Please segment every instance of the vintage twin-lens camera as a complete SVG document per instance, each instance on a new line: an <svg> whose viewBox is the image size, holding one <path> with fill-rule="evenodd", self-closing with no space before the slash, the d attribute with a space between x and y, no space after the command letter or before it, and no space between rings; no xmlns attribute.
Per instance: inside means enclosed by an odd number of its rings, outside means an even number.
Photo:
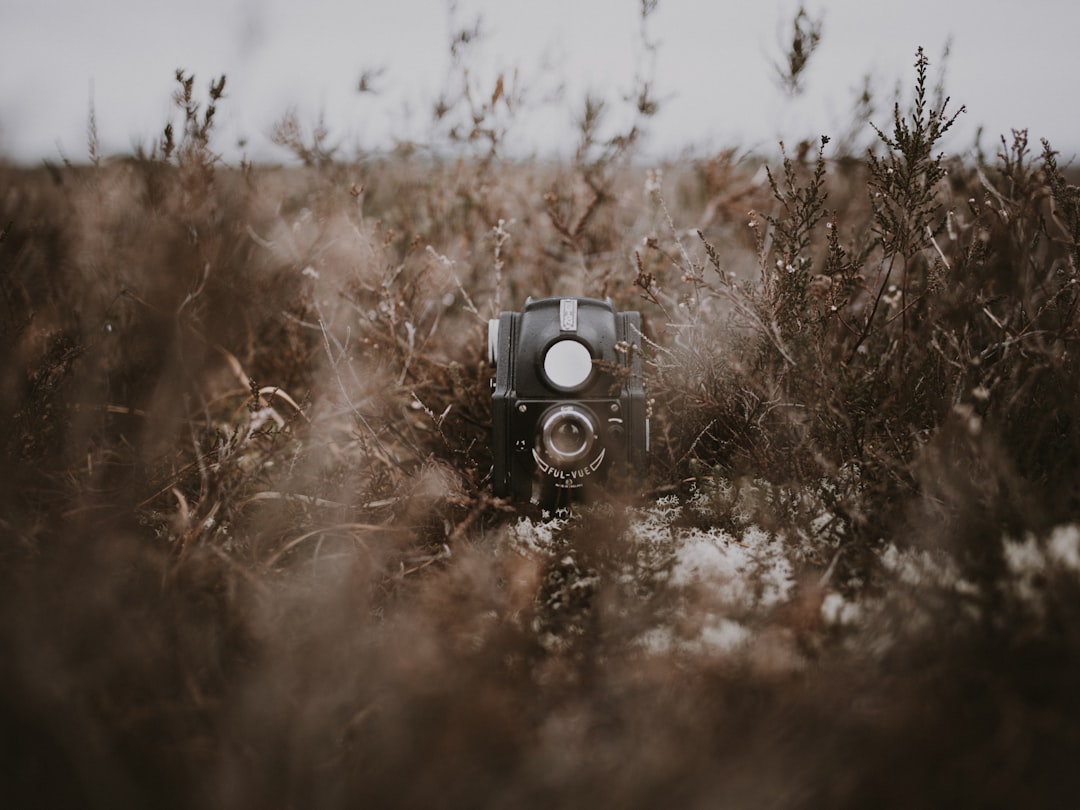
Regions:
<svg viewBox="0 0 1080 810"><path fill-rule="evenodd" d="M632 478L643 471L648 450L649 434L640 358L640 313L631 311L617 313L610 302L585 298L528 299L521 312L503 312L498 320L489 321L489 359L497 366L493 398L493 490L497 496L525 500L553 509L586 499L595 488Z"/></svg>

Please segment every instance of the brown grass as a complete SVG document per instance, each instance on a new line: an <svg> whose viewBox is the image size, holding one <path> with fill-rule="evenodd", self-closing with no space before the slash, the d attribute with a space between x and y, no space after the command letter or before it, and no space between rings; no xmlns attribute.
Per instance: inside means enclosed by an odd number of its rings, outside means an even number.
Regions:
<svg viewBox="0 0 1080 810"><path fill-rule="evenodd" d="M922 59L911 106L898 111L869 158L806 143L772 161L731 150L647 172L633 161L637 129L602 138L595 102L584 113L578 156L559 164L519 163L500 157L498 128L481 127L457 157L414 150L346 161L286 121L279 133L305 167L225 167L213 152L213 121L187 74L177 73L185 124L145 155L82 166L0 167L0 447L0 791L11 806L779 806L1046 805L1068 797L1077 741L1080 425L1077 329L1080 193L1048 144L1036 155L1018 131L992 160L939 157L952 108L928 97ZM532 295L602 295L644 314L655 453L635 498L553 522L491 497L486 319ZM645 122L656 110L645 85L632 99ZM472 112L492 116L499 94Z"/></svg>

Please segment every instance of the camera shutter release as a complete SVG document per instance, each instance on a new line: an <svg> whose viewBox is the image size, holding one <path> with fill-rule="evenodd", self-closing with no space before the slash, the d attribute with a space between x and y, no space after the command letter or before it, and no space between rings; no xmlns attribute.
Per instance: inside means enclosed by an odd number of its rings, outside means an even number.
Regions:
<svg viewBox="0 0 1080 810"><path fill-rule="evenodd" d="M543 359L543 371L548 380L559 389L573 390L587 382L593 372L592 356L587 347L578 341L571 339L564 339L556 342L549 347Z"/></svg>

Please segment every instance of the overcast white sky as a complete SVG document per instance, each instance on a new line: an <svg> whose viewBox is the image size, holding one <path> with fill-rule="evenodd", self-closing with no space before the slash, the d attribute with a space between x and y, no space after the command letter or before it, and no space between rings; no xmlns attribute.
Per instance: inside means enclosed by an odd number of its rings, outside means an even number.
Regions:
<svg viewBox="0 0 1080 810"><path fill-rule="evenodd" d="M179 66L195 74L200 97L213 76L228 76L215 147L228 159L285 160L289 156L269 141L273 124L290 108L308 125L321 115L345 150L383 147L395 136L425 139L433 100L446 83L450 22L445 0L0 0L0 153L27 162L64 155L77 162L87 158L87 119L92 102L104 153L129 153L136 144L151 145L167 120L179 120L170 100ZM985 126L984 145L993 150L998 135L1026 126L1035 145L1044 136L1068 159L1080 152L1080 106L1076 101L1080 4L1072 0L895 0L805 0L811 16L823 16L824 36L806 74L807 94L791 103L773 82L771 66L798 0L660 0L648 32L659 44L654 73L662 110L650 126L649 150L669 154L689 145L701 152L731 146L769 150L780 137L789 142L821 134L842 135L864 74L873 76L882 103L874 122L888 127L888 102L899 81L906 95L912 85L914 52L922 44L937 68L946 41L953 40L946 81L955 105L969 108L947 145L953 152L970 148L977 125ZM457 19L465 24L481 13L485 38L473 59L473 78L481 88L493 88L496 75L519 70L531 113L511 133L511 144L524 151L567 147L574 142L572 120L587 90L616 102L642 64L638 0L458 0ZM356 92L359 76L371 68L382 68L374 95ZM561 101L551 99L561 85Z"/></svg>

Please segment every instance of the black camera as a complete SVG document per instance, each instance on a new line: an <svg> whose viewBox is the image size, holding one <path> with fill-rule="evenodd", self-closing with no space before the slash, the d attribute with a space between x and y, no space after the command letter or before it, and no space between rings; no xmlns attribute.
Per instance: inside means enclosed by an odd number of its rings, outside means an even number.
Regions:
<svg viewBox="0 0 1080 810"><path fill-rule="evenodd" d="M528 299L521 312L503 312L498 320L489 321L489 358L496 368L493 399L493 490L497 496L529 501L553 510L586 499L599 487L609 487L641 475L647 459L649 436L640 354L640 313L631 311L617 313L610 302L586 298Z"/></svg>

